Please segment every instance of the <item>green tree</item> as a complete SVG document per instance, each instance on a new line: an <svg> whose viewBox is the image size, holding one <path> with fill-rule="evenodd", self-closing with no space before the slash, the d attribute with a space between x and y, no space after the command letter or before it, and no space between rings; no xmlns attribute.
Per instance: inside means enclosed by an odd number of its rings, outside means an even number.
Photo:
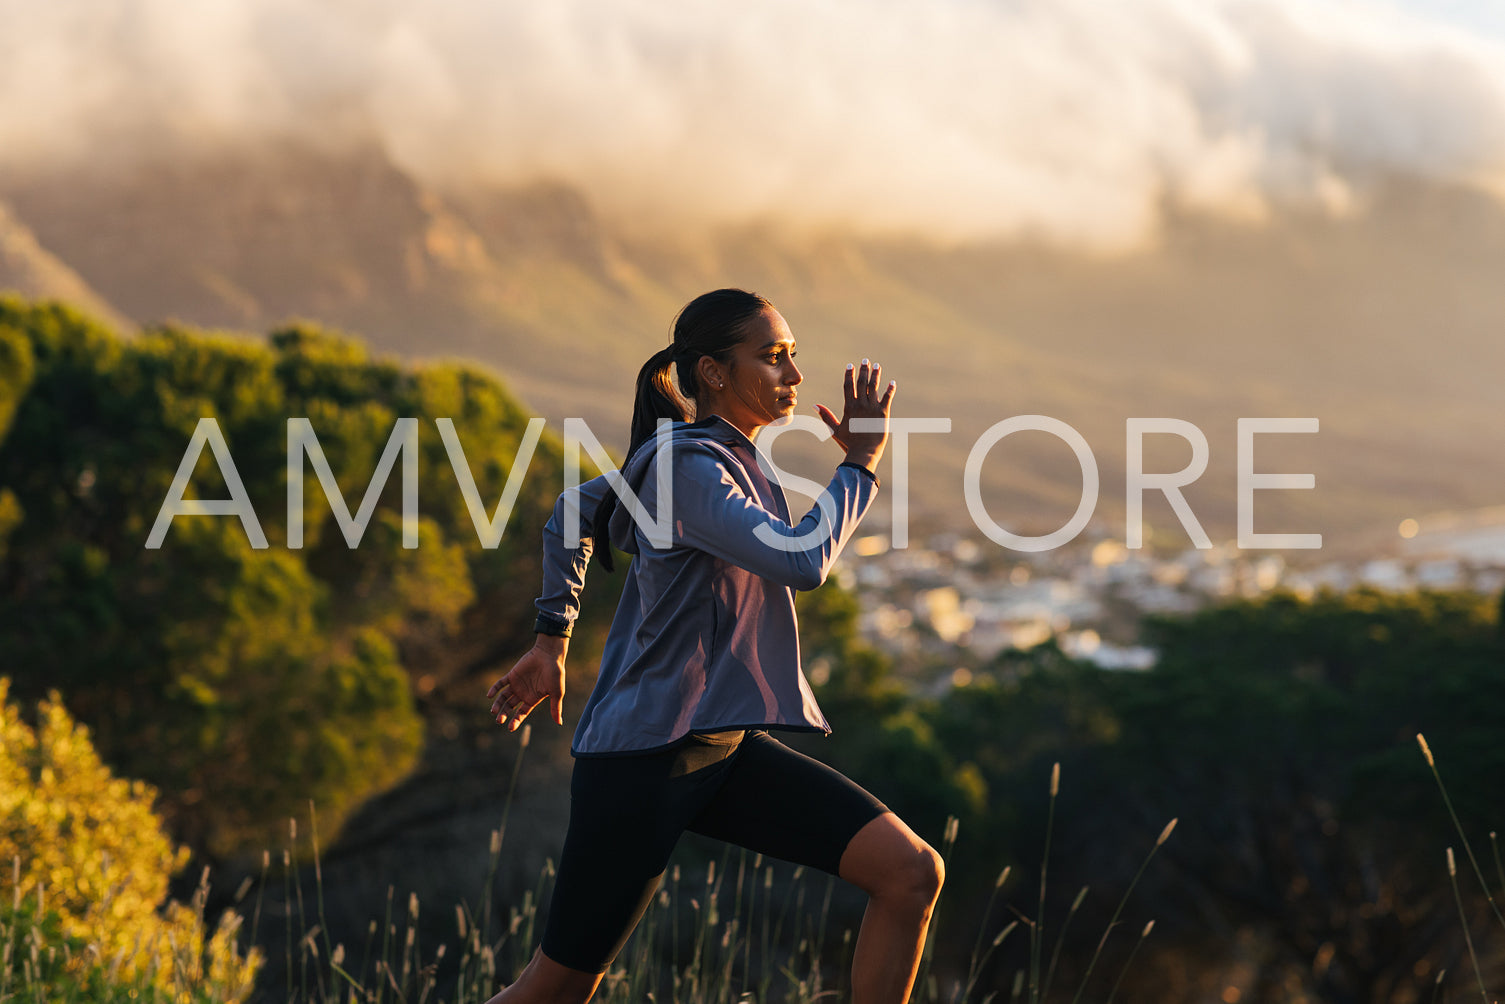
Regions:
<svg viewBox="0 0 1505 1004"><path fill-rule="evenodd" d="M1244 968L1243 991L1254 999L1280 999L1298 992L1327 1001L1402 1001L1430 991L1431 977L1444 968L1459 973L1462 943L1441 854L1453 837L1414 737L1424 731L1450 769L1448 781L1466 824L1481 836L1488 823L1498 824L1496 791L1505 759L1496 738L1505 695L1493 600L1467 592L1394 594L1363 590L1302 600L1286 594L1226 604L1189 617L1152 619L1144 634L1160 654L1158 666L1146 673L1100 673L1085 691L1075 686L1064 706L1081 723L1101 716L1104 727L1087 728L1039 717L1041 729L1062 739L1068 791L1082 790L1086 799L1061 804L1059 859L1092 864L1063 883L1122 889L1158 828L1174 815L1182 821L1160 864L1145 877L1142 902L1153 905L1158 943L1175 948L1149 955L1143 978L1159 985L1194 984L1199 974L1234 965L1233 944Z"/></svg>
<svg viewBox="0 0 1505 1004"><path fill-rule="evenodd" d="M415 696L453 681L457 686L517 647L532 621L528 609L538 580L538 547L509 530L496 550L482 549L433 419L452 418L481 497L494 506L516 457L528 417L494 377L454 363L416 369L369 358L356 340L303 324L279 330L267 342L167 326L124 341L64 306L0 299L0 454L0 637L19 695L33 700L58 687L112 765L160 786L169 824L197 849L218 856L258 851L312 797L332 829L359 803L409 772L424 741ZM390 478L358 548L348 547L316 476L306 474L304 548L286 549L287 420L308 417L350 510L357 508L398 417L420 419L420 548L403 548L400 477ZM234 517L178 516L159 550L143 546L186 448L201 418L216 419L271 547L256 551ZM559 482L536 474L525 481L510 524L538 525L551 507ZM190 478L189 498L227 498L228 489L208 448ZM560 444L546 435L532 470L560 470Z"/></svg>

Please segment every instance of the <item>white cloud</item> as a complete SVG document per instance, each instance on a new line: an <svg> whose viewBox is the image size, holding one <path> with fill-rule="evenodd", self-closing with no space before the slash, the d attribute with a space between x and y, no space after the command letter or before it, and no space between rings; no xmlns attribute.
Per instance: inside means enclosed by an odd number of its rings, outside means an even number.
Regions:
<svg viewBox="0 0 1505 1004"><path fill-rule="evenodd" d="M1384 6L1334 0L954 0L920 5L893 0L774 0L738 5L622 0L426 0L117 0L0 0L0 157L23 163L65 158L104 159L178 143L262 142L285 134L331 143L378 140L403 165L432 180L521 182L544 175L584 186L604 208L642 220L735 222L770 217L810 226L843 225L965 238L1027 234L1103 247L1131 243L1151 230L1164 200L1255 219L1276 199L1352 206L1354 190L1379 173L1406 172L1500 186L1505 175L1505 43L1464 33Z"/></svg>

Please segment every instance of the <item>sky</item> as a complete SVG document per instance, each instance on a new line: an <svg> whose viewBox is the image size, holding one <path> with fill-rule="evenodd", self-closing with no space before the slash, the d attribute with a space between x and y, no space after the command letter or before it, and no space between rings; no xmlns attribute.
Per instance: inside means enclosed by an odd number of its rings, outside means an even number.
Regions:
<svg viewBox="0 0 1505 1004"><path fill-rule="evenodd" d="M941 0L770 0L736 5L652 0L194 0L0 0L0 170L85 162L110 166L191 149L295 140L322 145L376 144L401 166L434 185L515 184L548 177L585 189L604 211L636 221L743 223L770 219L805 228L837 227L966 241L1024 237L1113 250L1151 235L1165 205L1255 221L1288 202L1353 213L1376 178L1399 172L1505 191L1505 3L1494 0Z"/></svg>
<svg viewBox="0 0 1505 1004"><path fill-rule="evenodd" d="M1505 0L1390 0L1395 7L1429 21L1450 25L1469 33L1505 41Z"/></svg>

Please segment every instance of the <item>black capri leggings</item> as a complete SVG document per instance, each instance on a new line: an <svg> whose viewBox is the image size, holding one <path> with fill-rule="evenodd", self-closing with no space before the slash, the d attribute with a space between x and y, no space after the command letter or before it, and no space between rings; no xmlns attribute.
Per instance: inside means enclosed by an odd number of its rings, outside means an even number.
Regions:
<svg viewBox="0 0 1505 1004"><path fill-rule="evenodd" d="M652 901L681 832L688 830L835 875L848 842L866 823L889 810L882 802L832 768L785 746L763 730L691 735L675 747L644 754L576 758L571 783L571 814L541 946L551 960L577 970L600 973L609 967Z"/></svg>

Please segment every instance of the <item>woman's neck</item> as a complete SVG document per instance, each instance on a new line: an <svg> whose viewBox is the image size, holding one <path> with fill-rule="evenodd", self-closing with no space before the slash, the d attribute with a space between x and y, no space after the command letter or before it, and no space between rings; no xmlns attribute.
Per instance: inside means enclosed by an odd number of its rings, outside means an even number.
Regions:
<svg viewBox="0 0 1505 1004"><path fill-rule="evenodd" d="M696 414L696 421L714 417L720 419L738 430L750 441L754 440L760 430L765 426L761 423L745 427L729 419L710 405L703 409L697 403Z"/></svg>

